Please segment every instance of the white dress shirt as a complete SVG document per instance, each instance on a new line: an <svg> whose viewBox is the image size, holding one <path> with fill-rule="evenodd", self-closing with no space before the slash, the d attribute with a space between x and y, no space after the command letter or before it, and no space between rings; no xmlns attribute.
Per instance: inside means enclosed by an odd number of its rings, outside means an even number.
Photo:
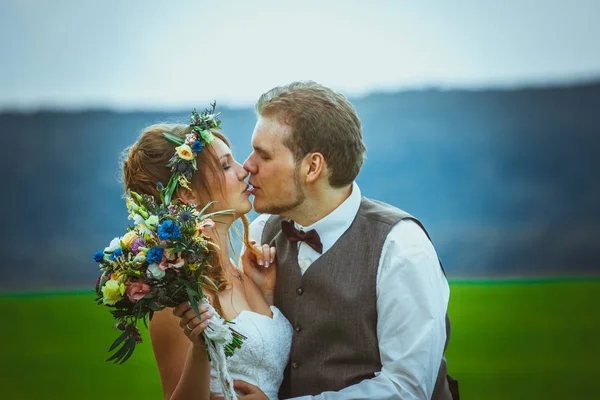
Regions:
<svg viewBox="0 0 600 400"><path fill-rule="evenodd" d="M413 220L402 220L391 229L384 243L377 273L377 333L382 369L375 377L335 392L325 392L315 396L303 396L296 399L346 400L358 399L430 399L435 385L446 339L445 318L449 297L449 286L439 264L437 255L431 243L421 228ZM361 193L358 185L354 182L351 195L341 205L328 215L310 226L304 227L295 223L296 228L305 231L315 229L320 236L325 254L349 227L357 214L361 203ZM321 255L305 243L298 242L298 264L303 274ZM250 239L260 243L264 226L270 215L262 214L251 223L249 230Z"/></svg>

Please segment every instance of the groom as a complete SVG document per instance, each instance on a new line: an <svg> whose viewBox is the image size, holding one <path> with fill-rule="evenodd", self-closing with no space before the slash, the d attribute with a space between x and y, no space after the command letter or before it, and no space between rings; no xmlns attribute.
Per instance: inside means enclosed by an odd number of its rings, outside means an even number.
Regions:
<svg viewBox="0 0 600 400"><path fill-rule="evenodd" d="M295 82L264 93L255 105L258 118L252 139L253 152L244 163L254 190L254 209L262 214L250 227L251 240L276 247L278 268L273 302L290 321L294 329L290 358L279 394L281 398L318 396L323 399L458 399L457 383L447 373L444 351L448 343L450 328L447 312L449 289L445 274L426 231L419 221L405 212L390 205L363 197L355 179L362 166L366 149L362 140L361 123L353 107L344 96L313 82ZM236 386L246 394L242 399L266 398L258 388L239 381Z"/></svg>

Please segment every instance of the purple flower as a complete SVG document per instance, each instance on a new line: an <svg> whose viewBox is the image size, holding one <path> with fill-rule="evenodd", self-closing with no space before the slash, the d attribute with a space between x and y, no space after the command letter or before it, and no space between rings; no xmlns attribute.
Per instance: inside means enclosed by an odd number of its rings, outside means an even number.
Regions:
<svg viewBox="0 0 600 400"><path fill-rule="evenodd" d="M136 255L140 252L139 247L146 247L146 243L143 239L139 238L133 242L132 247L131 249L133 254Z"/></svg>

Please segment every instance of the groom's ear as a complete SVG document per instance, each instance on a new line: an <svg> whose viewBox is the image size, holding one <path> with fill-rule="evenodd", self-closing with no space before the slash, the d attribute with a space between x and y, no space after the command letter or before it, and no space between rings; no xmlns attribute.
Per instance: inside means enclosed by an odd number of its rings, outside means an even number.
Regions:
<svg viewBox="0 0 600 400"><path fill-rule="evenodd" d="M305 179L307 183L314 183L322 176L327 172L327 169L324 157L322 153L317 152L313 153L309 153L304 160Z"/></svg>

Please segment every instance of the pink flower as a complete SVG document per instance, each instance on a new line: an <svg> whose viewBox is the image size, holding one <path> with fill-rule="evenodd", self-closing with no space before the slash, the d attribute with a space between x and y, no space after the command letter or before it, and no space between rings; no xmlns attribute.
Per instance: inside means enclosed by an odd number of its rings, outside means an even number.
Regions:
<svg viewBox="0 0 600 400"><path fill-rule="evenodd" d="M160 263L159 265L159 269L162 271L165 271L168 267L169 269L169 265L168 261L163 259Z"/></svg>
<svg viewBox="0 0 600 400"><path fill-rule="evenodd" d="M164 271L169 268L180 268L185 264L185 260L181 257L181 252L179 252L175 255L171 255L171 257L164 257L159 265L159 270Z"/></svg>
<svg viewBox="0 0 600 400"><path fill-rule="evenodd" d="M198 233L205 234L206 234L205 229L206 228L211 228L215 227L215 224L213 220L209 218L205 219L203 221L196 224L196 228L198 232Z"/></svg>
<svg viewBox="0 0 600 400"><path fill-rule="evenodd" d="M135 303L141 299L147 294L151 292L151 288L148 284L141 282L132 282L127 288L127 294L131 302Z"/></svg>
<svg viewBox="0 0 600 400"><path fill-rule="evenodd" d="M169 258L167 255L168 251L166 251L163 253L163 257L160 263L159 264L159 268L161 271L165 271L168 267L169 269Z"/></svg>
<svg viewBox="0 0 600 400"><path fill-rule="evenodd" d="M174 268L181 268L185 263L184 259L178 258L175 263L169 263L169 267Z"/></svg>
<svg viewBox="0 0 600 400"><path fill-rule="evenodd" d="M214 221L212 219L208 218L202 221L200 225L202 229L203 228L207 226L211 228L213 228L215 225Z"/></svg>

